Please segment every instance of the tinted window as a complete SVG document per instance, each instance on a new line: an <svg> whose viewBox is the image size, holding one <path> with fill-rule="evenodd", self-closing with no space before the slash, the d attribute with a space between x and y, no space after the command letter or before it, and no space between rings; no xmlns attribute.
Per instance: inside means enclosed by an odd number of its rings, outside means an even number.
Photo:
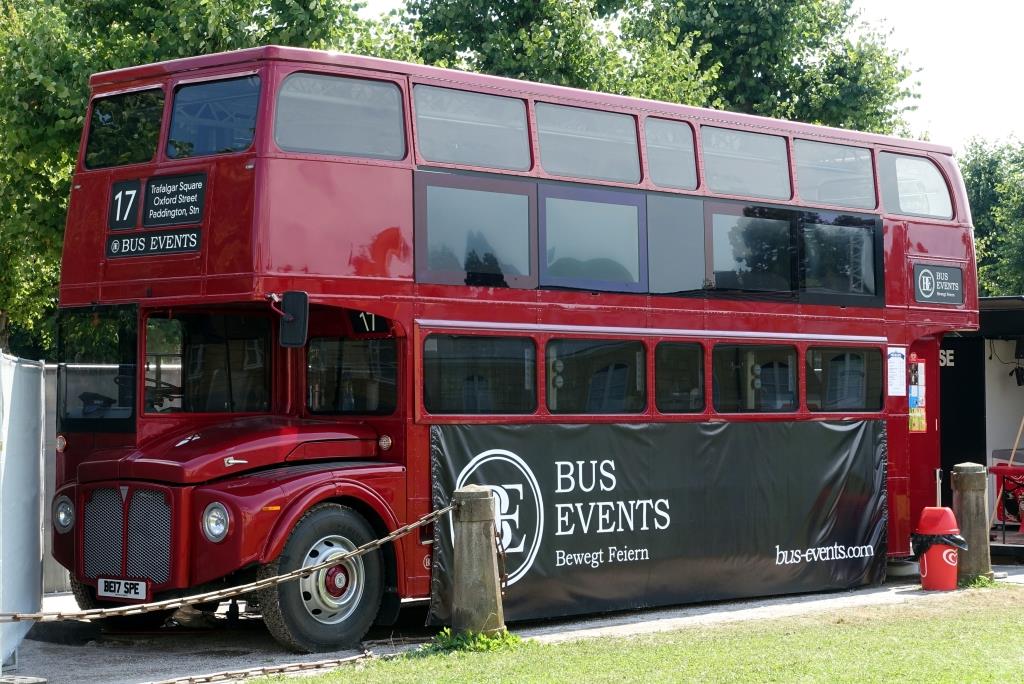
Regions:
<svg viewBox="0 0 1024 684"><path fill-rule="evenodd" d="M309 343L307 355L307 405L312 412L350 414L391 414L396 408L397 355L395 339L312 338Z"/></svg>
<svg viewBox="0 0 1024 684"><path fill-rule="evenodd" d="M806 363L807 404L809 409L821 411L868 410L882 410L882 388L883 376L881 352L875 349L829 348L811 348L807 350Z"/></svg>
<svg viewBox="0 0 1024 684"><path fill-rule="evenodd" d="M704 408L703 353L699 344L666 342L658 345L655 353L656 403L658 410L664 413L682 413L701 412Z"/></svg>
<svg viewBox="0 0 1024 684"><path fill-rule="evenodd" d="M58 321L58 411L59 429L65 431L113 432L129 432L134 430L137 350L137 308L128 306L60 310Z"/></svg>
<svg viewBox="0 0 1024 684"><path fill-rule="evenodd" d="M869 150L855 147L802 140L794 140L794 151L798 186L801 199L813 202L868 209L876 207L872 162Z"/></svg>
<svg viewBox="0 0 1024 684"><path fill-rule="evenodd" d="M637 341L574 340L551 340L547 346L547 404L551 413L601 414L642 412L645 407L645 356L643 344Z"/></svg>
<svg viewBox="0 0 1024 684"><path fill-rule="evenodd" d="M270 410L270 321L264 318L236 315L176 314L172 317L150 317L147 323L145 408L147 412L254 412Z"/></svg>
<svg viewBox="0 0 1024 684"><path fill-rule="evenodd" d="M520 414L533 412L536 406L535 373L535 352L532 340L523 338L431 335L424 342L424 404L427 411L436 414Z"/></svg>
<svg viewBox="0 0 1024 684"><path fill-rule="evenodd" d="M427 160L517 170L530 169L530 154L524 101L518 99L461 91L416 84L414 91L418 143L421 155Z"/></svg>
<svg viewBox="0 0 1024 684"><path fill-rule="evenodd" d="M532 246L535 242L534 218L531 210L535 189L533 184L449 174L418 173L417 182L417 274L418 281L498 287L536 287L537 279Z"/></svg>
<svg viewBox="0 0 1024 684"><path fill-rule="evenodd" d="M645 133L649 172L654 183L663 187L686 189L695 189L697 185L696 166L692 128L686 123L654 118L648 118L645 122Z"/></svg>
<svg viewBox="0 0 1024 684"><path fill-rule="evenodd" d="M789 170L785 137L711 127L701 127L701 140L707 184L712 191L719 193L781 199L791 198Z"/></svg>
<svg viewBox="0 0 1024 684"><path fill-rule="evenodd" d="M164 105L164 95L162 90L147 90L108 97L96 98L93 102L84 164L89 168L97 168L151 161L156 153Z"/></svg>
<svg viewBox="0 0 1024 684"><path fill-rule="evenodd" d="M171 158L182 158L241 151L249 148L253 141L259 97L260 79L256 75L240 78L182 86L176 89L167 144L167 155Z"/></svg>
<svg viewBox="0 0 1024 684"><path fill-rule="evenodd" d="M883 198L887 211L905 214L947 219L952 218L952 203L946 183L936 166L928 159L884 152L879 154L879 171Z"/></svg>
<svg viewBox="0 0 1024 684"><path fill-rule="evenodd" d="M649 194L647 198L647 223L649 291L653 293L670 293L703 289L705 277L705 239L702 201L678 196Z"/></svg>
<svg viewBox="0 0 1024 684"><path fill-rule="evenodd" d="M636 183L640 180L640 172L635 121L633 116L543 103L536 103L536 113L540 144L541 164L547 172L556 175Z"/></svg>
<svg viewBox="0 0 1024 684"><path fill-rule="evenodd" d="M786 346L773 346L719 345L713 349L713 396L715 409L720 412L750 412L795 411L798 403L796 349Z"/></svg>
<svg viewBox="0 0 1024 684"><path fill-rule="evenodd" d="M805 265L805 290L813 292L824 292L871 295L875 294L875 261L874 232L872 228L859 226L841 226L816 223L803 223L802 228L803 249Z"/></svg>
<svg viewBox="0 0 1024 684"><path fill-rule="evenodd" d="M769 217L776 215L769 210L749 208L744 216L720 213L712 213L712 236L714 287L721 289L737 289L757 291L784 291L793 289L793 262L791 240L791 221ZM758 216L762 212L769 216Z"/></svg>
<svg viewBox="0 0 1024 684"><path fill-rule="evenodd" d="M297 73L286 77L278 95L275 122L275 141L283 150L397 160L405 157L404 123L400 89L393 83L306 73Z"/></svg>
<svg viewBox="0 0 1024 684"><path fill-rule="evenodd" d="M542 185L540 190L542 246L542 284L598 290L627 291L644 291L646 287L646 259L646 242L642 228L645 222L645 204L643 195L635 193L573 188L568 186Z"/></svg>

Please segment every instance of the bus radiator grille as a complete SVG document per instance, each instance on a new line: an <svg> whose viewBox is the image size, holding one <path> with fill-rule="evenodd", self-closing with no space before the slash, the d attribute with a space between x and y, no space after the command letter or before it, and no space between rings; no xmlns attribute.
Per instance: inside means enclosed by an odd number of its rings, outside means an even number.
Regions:
<svg viewBox="0 0 1024 684"><path fill-rule="evenodd" d="M146 578L158 584L168 582L170 570L171 524L171 511L164 492L146 489L135 489L132 493L128 509L126 576L133 578Z"/></svg>
<svg viewBox="0 0 1024 684"><path fill-rule="evenodd" d="M83 523L83 553L85 577L94 579L100 576L111 577L118 577L122 574L123 514L122 500L117 489L107 488L93 490L84 508Z"/></svg>

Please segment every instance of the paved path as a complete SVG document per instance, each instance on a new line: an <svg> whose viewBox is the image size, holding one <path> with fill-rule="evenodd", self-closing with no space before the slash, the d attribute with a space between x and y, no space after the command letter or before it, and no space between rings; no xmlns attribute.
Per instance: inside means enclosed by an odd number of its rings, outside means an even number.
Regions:
<svg viewBox="0 0 1024 684"><path fill-rule="evenodd" d="M238 627L228 629L226 620L219 620L215 628L202 630L165 629L143 634L110 634L87 624L48 625L42 642L30 635L19 648L19 674L44 677L52 684L88 682L130 684L276 664L307 662L356 655L356 651L342 651L330 654L298 655L283 650L270 636L260 620L242 620ZM546 642L669 631L699 625L784 617L837 610L857 606L897 604L927 599L937 594L921 591L915 581L902 580L881 586L849 591L708 604L623 613L603 617L511 625L513 630L522 637ZM422 607L405 609L398 629L374 630L367 646L377 654L412 648L430 638L433 632L421 626L426 612ZM73 609L73 599L66 594L45 598L44 610ZM998 566L994 569L1008 573L1006 581L1024 584L1024 566Z"/></svg>

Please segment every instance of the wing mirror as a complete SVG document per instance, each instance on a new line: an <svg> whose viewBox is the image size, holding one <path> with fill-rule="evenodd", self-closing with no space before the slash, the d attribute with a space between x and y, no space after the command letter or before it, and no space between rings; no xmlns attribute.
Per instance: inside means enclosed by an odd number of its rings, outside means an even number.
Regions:
<svg viewBox="0 0 1024 684"><path fill-rule="evenodd" d="M307 341L309 311L308 294L302 291L288 291L279 296L275 294L268 295L272 308L280 315L279 328L279 344L284 347L304 347Z"/></svg>

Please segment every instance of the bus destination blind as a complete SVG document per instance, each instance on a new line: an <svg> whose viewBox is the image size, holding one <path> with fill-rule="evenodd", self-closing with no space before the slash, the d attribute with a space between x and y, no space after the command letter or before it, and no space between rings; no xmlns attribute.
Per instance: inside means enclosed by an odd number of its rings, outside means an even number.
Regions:
<svg viewBox="0 0 1024 684"><path fill-rule="evenodd" d="M207 182L206 173L184 175L156 177L146 180L145 202L143 208L143 227L153 227L198 224L202 220Z"/></svg>

